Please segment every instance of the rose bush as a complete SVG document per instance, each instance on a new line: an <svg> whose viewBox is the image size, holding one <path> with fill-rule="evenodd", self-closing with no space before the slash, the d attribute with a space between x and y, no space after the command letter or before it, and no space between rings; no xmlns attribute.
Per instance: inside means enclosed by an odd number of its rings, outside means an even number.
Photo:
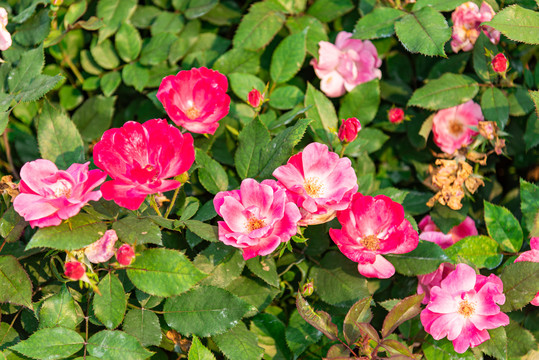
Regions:
<svg viewBox="0 0 539 360"><path fill-rule="evenodd" d="M0 8L0 359L17 359L304 359L530 359L537 358L539 273L538 242L539 147L537 43L537 1L329 0L182 1L176 0L4 0Z"/></svg>

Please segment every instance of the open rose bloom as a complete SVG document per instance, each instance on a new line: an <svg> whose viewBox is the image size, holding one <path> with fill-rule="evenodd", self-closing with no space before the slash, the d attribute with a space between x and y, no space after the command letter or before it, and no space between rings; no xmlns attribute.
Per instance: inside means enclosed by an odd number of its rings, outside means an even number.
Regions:
<svg viewBox="0 0 539 360"><path fill-rule="evenodd" d="M218 221L219 233L219 239L226 244L243 250L243 256L245 260L260 255L267 255L274 251L281 243L289 241L291 237L297 233L297 222L302 218L296 205L288 200L286 191L280 187L272 180L266 180L260 183L252 179L244 179L239 190L219 192L214 199L215 210L225 221Z"/></svg>
<svg viewBox="0 0 539 360"><path fill-rule="evenodd" d="M66 170L59 170L53 162L43 159L39 159L25 164L21 169L21 181L19 187L20 194L14 199L14 209L33 227L43 227L59 225L62 221L78 214L82 207L90 201L98 201L101 197L101 191L91 191L106 179L106 174L99 170L88 170L89 163L72 165Z"/></svg>
<svg viewBox="0 0 539 360"><path fill-rule="evenodd" d="M358 188L356 175L348 158L341 158L335 153L330 151L326 145L318 143L311 143L301 152L291 157L286 165L279 167L273 172L273 176L278 179L280 184L286 188L290 197L301 210L302 218L298 225L303 226L323 223L332 220L336 215L336 211L346 209Z"/></svg>
<svg viewBox="0 0 539 360"><path fill-rule="evenodd" d="M428 214L420 221L418 225L421 231L419 238L422 240L433 242L439 245L443 249L447 248L465 237L479 235L474 221L469 216L460 224L454 227L445 235L436 225L430 216Z"/></svg>
<svg viewBox="0 0 539 360"><path fill-rule="evenodd" d="M93 152L96 166L106 171L113 179L104 183L101 189L103 196L106 200L113 200L119 205L131 210L138 209L147 195L174 190L182 185L179 181L166 179L182 174L190 168L195 159L193 140L191 134L182 134L178 128L168 124L164 119L153 119L142 124L131 121L127 122L120 128L114 128L106 131L99 142L95 146Z"/></svg>
<svg viewBox="0 0 539 360"><path fill-rule="evenodd" d="M453 28L451 46L454 52L465 51L471 51L482 30L493 44L498 44L500 37L500 32L489 26L480 26L481 23L490 21L494 17L495 13L491 6L485 2L483 2L480 9L475 3L469 1L457 7L452 14Z"/></svg>
<svg viewBox="0 0 539 360"><path fill-rule="evenodd" d="M218 121L228 114L230 105L230 98L226 93L228 86L227 78L222 74L216 71L202 67L189 70L180 71L177 75L166 76L162 81L157 93L157 97L164 107L169 116L175 124L195 133L205 133L214 134L219 125Z"/></svg>
<svg viewBox="0 0 539 360"><path fill-rule="evenodd" d="M4 51L8 49L12 45L12 41L11 34L7 31L6 27L8 23L8 14L5 8L1 7L0 8L0 50Z"/></svg>
<svg viewBox="0 0 539 360"><path fill-rule="evenodd" d="M442 280L439 286L432 286L429 303L419 316L426 332L430 334L437 340L447 337L453 344L455 351L463 354L468 348L477 346L490 338L487 329L492 329L509 324L509 317L500 311L499 305L504 304L503 283L496 275L492 274L488 277L476 274L474 269L464 264L458 264L455 270Z"/></svg>
<svg viewBox="0 0 539 360"><path fill-rule="evenodd" d="M316 74L321 80L321 89L328 97L337 97L352 90L358 85L376 78L381 79L381 74L380 67L382 62L379 58L375 46L368 40L351 39L353 34L343 31L337 35L335 44L324 41L319 41L319 60L312 59L311 64L314 68Z"/></svg>
<svg viewBox="0 0 539 360"><path fill-rule="evenodd" d="M438 111L434 116L432 129L434 137L434 141L439 148L444 152L448 154L452 154L457 150L464 146L470 145L478 132L470 127L477 127L479 122L484 120L480 105L471 100L463 104Z"/></svg>
<svg viewBox="0 0 539 360"><path fill-rule="evenodd" d="M386 254L400 254L407 253L415 249L418 244L418 235L408 220L404 219L404 209L400 204L383 195L372 196L365 196L360 193L356 193L349 208L343 211L339 211L337 217L343 229L329 229L330 236L343 254L353 261L358 263L358 270L363 276L378 278L390 278L395 272L394 266L381 255Z"/></svg>
<svg viewBox="0 0 539 360"><path fill-rule="evenodd" d="M532 262L539 262L539 237L531 237L530 244L531 250L524 252L518 256L515 260L515 262L527 261ZM530 303L535 306L539 306L539 290L534 298Z"/></svg>
<svg viewBox="0 0 539 360"><path fill-rule="evenodd" d="M438 269L431 273L423 275L419 275L418 278L417 294L421 294L425 293L425 297L422 301L423 304L427 304L430 300L430 293L431 289L435 286L440 286L442 280L446 278L451 272L455 270L455 265L448 263L443 263L439 265Z"/></svg>

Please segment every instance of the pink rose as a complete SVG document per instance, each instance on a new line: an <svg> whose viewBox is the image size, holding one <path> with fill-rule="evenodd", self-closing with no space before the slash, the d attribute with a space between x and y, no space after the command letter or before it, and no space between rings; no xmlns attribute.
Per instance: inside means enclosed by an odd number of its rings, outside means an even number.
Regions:
<svg viewBox="0 0 539 360"><path fill-rule="evenodd" d="M347 158L341 158L335 153L329 151L326 145L318 143L311 143L301 152L291 157L286 165L280 166L272 173L287 190L290 197L300 209L302 216L299 226L303 226L323 223L332 220L336 215L336 211L346 209L349 205L353 196L358 190L356 173L351 166L351 161Z"/></svg>
<svg viewBox="0 0 539 360"><path fill-rule="evenodd" d="M397 124L403 121L404 119L404 113L403 109L396 107L398 108L393 108L388 111L388 118L391 123L395 123Z"/></svg>
<svg viewBox="0 0 539 360"><path fill-rule="evenodd" d="M90 191L105 181L106 174L99 170L88 171L89 162L82 164L73 164L66 171L58 169L52 161L40 159L25 164L21 170L21 181L19 187L20 194L14 199L14 209L33 227L43 227L59 225L62 221L78 214L81 208L90 201L98 201L101 197L101 191Z"/></svg>
<svg viewBox="0 0 539 360"><path fill-rule="evenodd" d="M355 140L358 134L361 129L361 125L358 119L354 117L355 118L350 118L342 121L341 127L339 128L338 135L339 139L343 142L349 143Z"/></svg>
<svg viewBox="0 0 539 360"><path fill-rule="evenodd" d="M123 244L116 252L116 258L119 264L126 266L130 265L135 257L135 252L133 248L128 244Z"/></svg>
<svg viewBox="0 0 539 360"><path fill-rule="evenodd" d="M506 72L508 67L508 61L504 54L503 53L499 53L492 59L491 63L493 70L497 73L501 75L505 75Z"/></svg>
<svg viewBox="0 0 539 360"><path fill-rule="evenodd" d="M430 300L430 293L431 289L435 286L440 286L442 280L446 278L448 274L455 270L455 265L448 263L441 263L438 269L431 273L423 275L419 275L418 278L417 294L425 293L425 297L422 301L423 304L427 304Z"/></svg>
<svg viewBox="0 0 539 360"><path fill-rule="evenodd" d="M479 235L474 221L469 216L460 224L454 227L446 234L445 234L438 228L429 215L427 215L420 221L418 225L421 231L419 238L422 240L433 242L439 245L443 249L447 248L465 237Z"/></svg>
<svg viewBox="0 0 539 360"><path fill-rule="evenodd" d="M248 94L248 101L250 105L254 108L258 108L262 103L264 99L264 98L260 92L257 89L253 88Z"/></svg>
<svg viewBox="0 0 539 360"><path fill-rule="evenodd" d="M101 139L94 147L93 153L95 165L106 171L114 179L104 183L101 189L106 200L113 200L119 205L131 210L138 209L147 195L173 190L181 186L180 181L165 179L180 175L187 171L194 161L195 155L192 136L188 134L182 134L179 129L169 124L164 119L153 119L142 124L131 121L127 122L120 128L106 130Z"/></svg>
<svg viewBox="0 0 539 360"><path fill-rule="evenodd" d="M383 195L372 196L365 196L360 193L356 193L353 198L350 207L343 211L339 211L337 217L343 229L329 229L330 236L343 254L353 261L358 263L358 271L364 276L372 278L389 278L394 274L395 270L393 265L380 254L400 254L407 253L415 249L418 244L418 235L408 220L404 219L404 211L402 205Z"/></svg>
<svg viewBox="0 0 539 360"><path fill-rule="evenodd" d="M161 83L157 93L157 97L163 105L167 113L176 125L181 126L194 133L205 133L214 134L219 125L218 121L227 115L229 111L230 101L230 97L226 93L228 86L227 77L216 71L202 67L181 71L175 76L171 75L164 78Z"/></svg>
<svg viewBox="0 0 539 360"><path fill-rule="evenodd" d="M444 152L448 154L452 154L457 150L464 146L470 145L478 132L469 127L477 127L479 122L484 120L480 105L471 100L463 104L439 111L434 115L432 129L434 136L434 141L439 148Z"/></svg>
<svg viewBox="0 0 539 360"><path fill-rule="evenodd" d="M420 318L426 332L432 335L434 339L439 340L445 337L452 341L455 351L463 354L468 348L477 346L490 338L487 329L492 329L509 324L509 317L500 311L498 304L504 304L503 283L496 275L492 274L488 277L476 274L473 268L464 264L458 264L455 270L448 275L445 279L441 281L440 286L434 286L431 290L431 295L429 303L421 313Z"/></svg>
<svg viewBox="0 0 539 360"><path fill-rule="evenodd" d="M260 255L267 255L274 251L281 243L289 241L291 237L297 233L297 223L300 219L301 215L296 205L288 200L285 190L281 188L272 180L266 180L259 184L255 179L244 179L239 190L219 192L214 199L215 210L225 221L218 221L219 238L223 243L243 250L243 256L245 260Z"/></svg>
<svg viewBox="0 0 539 360"><path fill-rule="evenodd" d="M480 26L481 23L489 21L494 17L495 13L491 6L485 2L483 2L480 9L475 3L469 1L457 7L452 14L453 28L451 46L454 52L464 51L468 51L472 50L481 30L484 32L493 44L497 44L500 39L500 32L489 26Z"/></svg>
<svg viewBox="0 0 539 360"><path fill-rule="evenodd" d="M0 50L4 51L8 49L12 45L12 41L10 33L7 31L6 27L8 23L8 14L5 8L1 7L0 8Z"/></svg>
<svg viewBox="0 0 539 360"><path fill-rule="evenodd" d="M64 264L64 275L70 279L73 280L81 280L86 275L86 271L85 266L81 263L77 261L69 261Z"/></svg>
<svg viewBox="0 0 539 360"><path fill-rule="evenodd" d="M321 89L328 97L337 97L343 95L346 91L350 91L360 84L377 78L381 79L381 72L379 68L382 62L378 57L377 51L374 45L368 40L351 39L352 34L342 30L337 36L335 45L325 41L319 41L319 60L312 59L311 64L314 68L316 74L321 80Z"/></svg>
<svg viewBox="0 0 539 360"><path fill-rule="evenodd" d="M115 230L107 230L103 236L98 240L85 248L85 254L89 261L96 264L108 261L114 255L115 251L114 245L118 238Z"/></svg>
<svg viewBox="0 0 539 360"><path fill-rule="evenodd" d="M526 251L521 254L515 259L515 263L523 261L535 262L539 262L539 237L532 237L530 240L530 244L531 250ZM539 306L539 291L534 298L530 303L535 306Z"/></svg>

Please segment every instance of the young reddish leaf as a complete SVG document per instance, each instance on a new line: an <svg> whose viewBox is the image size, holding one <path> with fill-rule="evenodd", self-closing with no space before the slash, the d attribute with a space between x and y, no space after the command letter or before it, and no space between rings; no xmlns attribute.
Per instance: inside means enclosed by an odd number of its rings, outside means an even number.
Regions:
<svg viewBox="0 0 539 360"><path fill-rule="evenodd" d="M413 356L412 351L411 353L408 347L396 340L392 339L386 339L382 342L381 346L388 350L388 351L392 353L401 354L409 357Z"/></svg>
<svg viewBox="0 0 539 360"><path fill-rule="evenodd" d="M350 352L345 346L340 344L338 344L331 346L331 347L328 351L327 355L322 359L327 360L332 360L349 359L350 357Z"/></svg>
<svg viewBox="0 0 539 360"><path fill-rule="evenodd" d="M361 332L362 337L366 336L370 339L374 340L376 343L380 343L380 338L377 331L376 330L371 324L367 323L363 322L365 323L356 323L356 325L359 329Z"/></svg>
<svg viewBox="0 0 539 360"><path fill-rule="evenodd" d="M419 295L413 295L404 299L397 304L388 314L384 320L382 328L382 336L385 338L394 331L396 327L397 327L404 322L416 316L420 313L421 309L421 302L425 295L421 294Z"/></svg>
<svg viewBox="0 0 539 360"><path fill-rule="evenodd" d="M331 316L327 313L323 311L314 311L307 301L298 293L297 298L296 305L299 313L304 320L326 335L330 340L337 340L338 336L338 329L336 325L331 321Z"/></svg>
<svg viewBox="0 0 539 360"><path fill-rule="evenodd" d="M343 328L344 336L348 344L351 345L355 343L359 338L361 334L355 323L362 322L369 322L372 318L372 313L370 309L370 304L372 300L372 297L368 297L358 301L351 307L346 316L344 320Z"/></svg>

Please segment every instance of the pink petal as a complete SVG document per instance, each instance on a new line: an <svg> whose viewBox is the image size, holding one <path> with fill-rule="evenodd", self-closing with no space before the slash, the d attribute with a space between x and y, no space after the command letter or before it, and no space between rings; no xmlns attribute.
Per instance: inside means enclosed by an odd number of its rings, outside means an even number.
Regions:
<svg viewBox="0 0 539 360"><path fill-rule="evenodd" d="M395 269L393 265L383 257L379 255L376 255L375 263L371 264L362 264L358 263L358 270L363 276L371 278L378 278L385 279L389 278L394 275Z"/></svg>

